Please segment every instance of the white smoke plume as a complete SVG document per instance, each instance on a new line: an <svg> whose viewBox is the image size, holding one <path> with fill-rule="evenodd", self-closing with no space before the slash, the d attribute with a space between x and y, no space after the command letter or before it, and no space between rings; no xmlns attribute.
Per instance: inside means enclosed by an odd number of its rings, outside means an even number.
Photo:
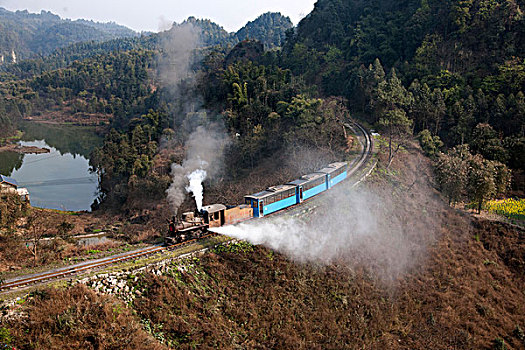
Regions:
<svg viewBox="0 0 525 350"><path fill-rule="evenodd" d="M435 204L430 198L421 208L428 215L420 217L410 217L397 207L391 197L381 192L364 189L349 190L349 185L343 183L332 189L314 202L306 203L292 211L261 219L257 219L237 225L211 229L215 232L236 238L246 240L257 245L262 245L282 253L299 262L311 262L325 264L340 262L348 262L360 264L369 267L385 280L395 279L419 262L427 247L435 236L435 229L440 226L436 221L437 215L431 215L432 210L436 209Z"/></svg>
<svg viewBox="0 0 525 350"><path fill-rule="evenodd" d="M175 214L177 214L179 208L184 201L186 194L190 192L194 195L198 209L202 209L203 193L203 188L202 183L208 177L212 178L219 174L222 167L223 155L223 151L229 140L227 135L221 127L217 124L211 124L206 127L200 126L191 134L186 144L186 158L181 165L177 164L172 164L172 183L167 192L167 197L172 207Z"/></svg>
<svg viewBox="0 0 525 350"><path fill-rule="evenodd" d="M185 23L182 25L175 24L167 31L160 34L160 53L158 56L158 70L160 82L165 86L177 89L177 86L181 81L192 77L194 73L191 68L194 58L195 50L199 47L200 39L200 30L189 23Z"/></svg>
<svg viewBox="0 0 525 350"><path fill-rule="evenodd" d="M202 209L203 197L203 182L207 176L207 172L201 169L198 169L187 176L189 181L189 185L185 188L188 193L193 193L195 200L197 208L199 211Z"/></svg>
<svg viewBox="0 0 525 350"><path fill-rule="evenodd" d="M172 183L167 192L167 198L173 209L173 213L177 214L188 193L192 193L195 198L197 209L201 210L203 201L203 182L208 178L212 178L218 173L222 159L222 152L228 138L223 129L217 124L210 124L207 113L200 110L201 102L195 91L195 73L192 68L195 63L197 50L200 46L200 29L188 23L174 24L170 30L160 34L160 53L158 57L158 74L160 82L169 92L168 97L170 108L174 116L175 128L190 135L185 144L186 158L182 164L172 164Z"/></svg>

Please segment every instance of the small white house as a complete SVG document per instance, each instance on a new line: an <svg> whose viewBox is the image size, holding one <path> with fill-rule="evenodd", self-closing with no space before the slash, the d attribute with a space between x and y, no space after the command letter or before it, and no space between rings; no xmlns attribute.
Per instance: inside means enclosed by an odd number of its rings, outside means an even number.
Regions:
<svg viewBox="0 0 525 350"><path fill-rule="evenodd" d="M6 193L7 194L18 194L22 201L30 203L29 191L25 188L20 188L18 187L18 183L14 179L1 175L0 176L0 194Z"/></svg>

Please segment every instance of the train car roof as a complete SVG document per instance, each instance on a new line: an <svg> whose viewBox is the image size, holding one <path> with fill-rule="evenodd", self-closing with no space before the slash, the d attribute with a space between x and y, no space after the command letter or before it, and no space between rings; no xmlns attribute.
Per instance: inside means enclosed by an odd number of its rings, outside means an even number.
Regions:
<svg viewBox="0 0 525 350"><path fill-rule="evenodd" d="M208 213L214 213L226 209L226 206L221 204L214 204L212 205L205 206L201 209L204 211Z"/></svg>
<svg viewBox="0 0 525 350"><path fill-rule="evenodd" d="M270 187L267 189L263 191L251 195L245 196L245 198L254 199L262 199L270 196L277 193L292 189L295 189L296 186L287 184L283 185L279 185Z"/></svg>
<svg viewBox="0 0 525 350"><path fill-rule="evenodd" d="M336 170L342 167L347 165L347 163L345 162L335 162L337 163L332 163L330 164L326 167L320 170L318 171L322 173L330 174Z"/></svg>
<svg viewBox="0 0 525 350"><path fill-rule="evenodd" d="M288 183L290 185L299 186L309 182L320 178L326 176L326 174L325 173L315 172L317 173L313 173L305 175L304 175L300 178L296 180L292 181Z"/></svg>

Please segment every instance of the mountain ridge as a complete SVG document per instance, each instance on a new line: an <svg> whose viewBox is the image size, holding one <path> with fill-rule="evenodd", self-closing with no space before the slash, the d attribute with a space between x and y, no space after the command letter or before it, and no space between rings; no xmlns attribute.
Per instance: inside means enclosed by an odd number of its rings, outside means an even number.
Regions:
<svg viewBox="0 0 525 350"><path fill-rule="evenodd" d="M26 10L12 12L0 6L0 57L0 63L15 63L21 60L49 54L58 49L80 42L96 41L101 42L119 38L127 38L136 37L141 35L131 29L113 22L102 23L81 19L77 20L63 19L59 16L49 11L42 11L38 13L31 13Z"/></svg>

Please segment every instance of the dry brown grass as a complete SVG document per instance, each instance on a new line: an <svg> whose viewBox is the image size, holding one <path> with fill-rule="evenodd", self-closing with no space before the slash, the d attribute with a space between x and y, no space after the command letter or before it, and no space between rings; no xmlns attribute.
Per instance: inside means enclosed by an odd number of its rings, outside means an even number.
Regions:
<svg viewBox="0 0 525 350"><path fill-rule="evenodd" d="M59 290L47 289L27 301L27 317L12 324L10 330L17 347L21 349L87 349L143 349L147 350L164 349L161 345L154 341L142 328L136 317L119 301L113 298L98 295L84 286L80 285L66 290Z"/></svg>
<svg viewBox="0 0 525 350"><path fill-rule="evenodd" d="M525 345L515 332L516 326L525 327L525 299L523 295L523 279L512 273L496 251L486 249L471 236L464 218L451 214L449 218L449 226L444 235L430 250L430 256L426 264L389 287L376 279L366 269L340 265L325 267L293 264L284 257L262 248L256 248L253 252L209 254L198 263L194 271L187 273L175 273L172 278L149 276L140 283L148 287L146 294L135 301L134 307L140 315L163 330L165 338L184 349L198 342L200 348L295 349L478 349L491 348L497 338L504 339L507 349L520 349ZM487 263L486 259L494 259L494 263Z"/></svg>

